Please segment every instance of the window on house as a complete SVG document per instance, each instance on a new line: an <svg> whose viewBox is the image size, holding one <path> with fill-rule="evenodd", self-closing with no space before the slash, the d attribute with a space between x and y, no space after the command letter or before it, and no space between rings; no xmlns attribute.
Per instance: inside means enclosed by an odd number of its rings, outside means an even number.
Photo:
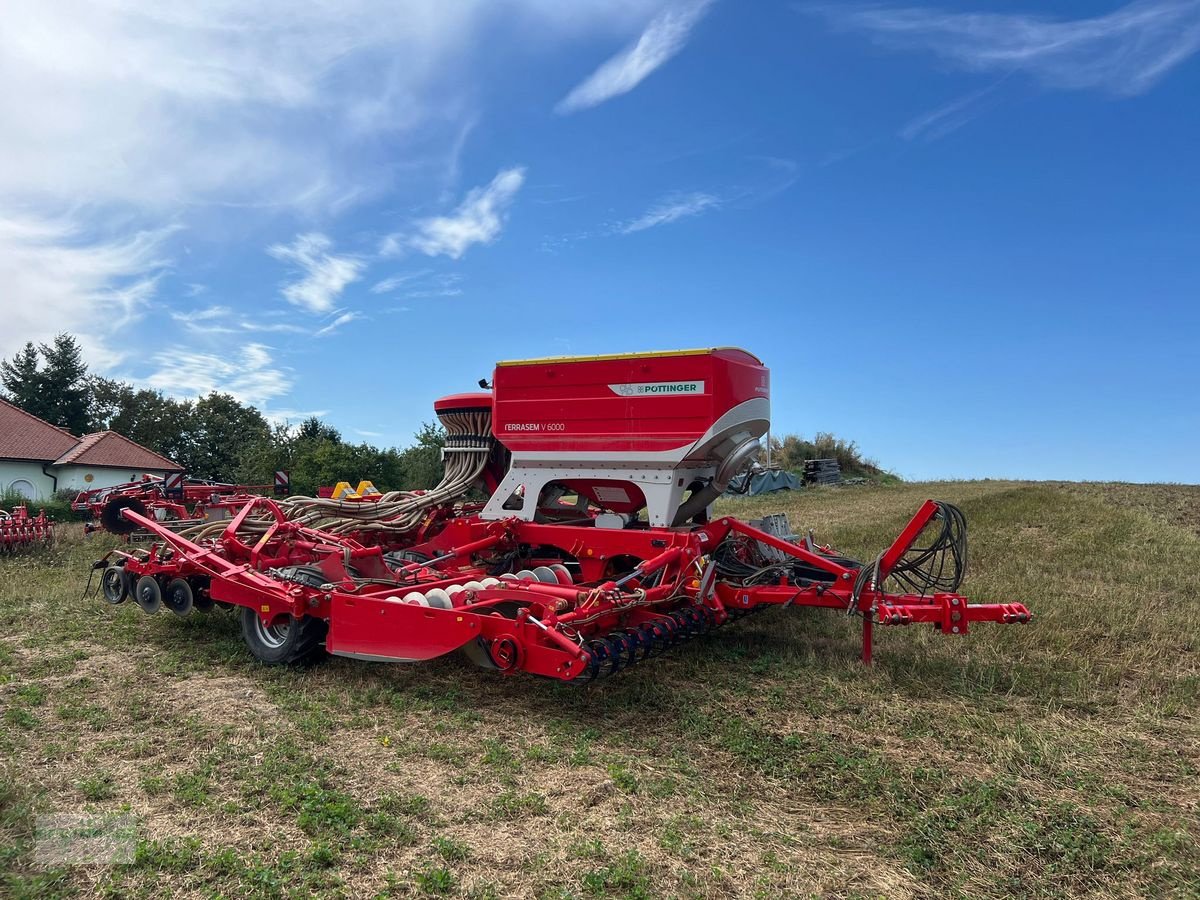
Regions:
<svg viewBox="0 0 1200 900"><path fill-rule="evenodd" d="M36 499L36 490L34 486L30 481L23 479L19 479L12 482L9 486L9 491L19 495L28 500Z"/></svg>

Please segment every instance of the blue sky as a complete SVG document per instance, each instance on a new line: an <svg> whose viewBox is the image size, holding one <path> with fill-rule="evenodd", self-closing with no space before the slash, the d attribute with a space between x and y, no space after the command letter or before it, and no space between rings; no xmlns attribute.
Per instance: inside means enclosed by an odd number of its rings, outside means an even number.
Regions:
<svg viewBox="0 0 1200 900"><path fill-rule="evenodd" d="M81 334L93 369L185 396L225 389L281 419L318 412L351 439L402 445L429 418L434 397L472 388L497 359L737 344L759 354L771 369L776 432L835 431L906 477L1006 477L1198 481L1200 266L1200 1L878 4L634 0L284 3L201 0L173 13L147 3L66 1L11 10L0 40L0 77L13 86L0 101L0 356L64 328Z"/></svg>

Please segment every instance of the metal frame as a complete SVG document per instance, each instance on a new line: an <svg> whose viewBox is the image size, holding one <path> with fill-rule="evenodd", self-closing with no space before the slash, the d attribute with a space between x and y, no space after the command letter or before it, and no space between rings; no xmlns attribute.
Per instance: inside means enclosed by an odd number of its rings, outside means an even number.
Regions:
<svg viewBox="0 0 1200 900"><path fill-rule="evenodd" d="M654 629L660 626L666 643L727 622L741 614L777 605L841 609L862 619L864 663L872 660L873 626L927 623L947 634L966 634L972 622L1025 623L1032 617L1022 603L972 604L959 594L887 594L872 584L854 598L853 585L857 571L835 560L830 548L806 549L727 516L692 529L609 529L473 517L450 519L436 537L411 548L434 558L392 569L383 558L384 548L305 528L287 520L272 499L257 498L248 502L218 538L207 546L191 543L154 519L124 509L123 516L163 541L149 551L121 555L127 576L206 578L211 599L256 610L265 628L287 616L312 616L328 621L327 651L368 660L421 661L478 643L492 666L506 672L522 671L565 680L588 680L618 671L650 653ZM758 541L829 575L801 587L788 583L741 586L716 579L707 558L712 549L734 533ZM489 555L517 551L533 547L523 566L566 559L579 571L574 584L552 584L526 578L482 587ZM926 502L883 556L883 577L930 522L938 507ZM319 589L278 579L270 573L293 564L317 564L330 581ZM405 599L412 594L469 582L478 585L455 593L455 607L443 609ZM272 525L250 546L237 535L241 523L256 510L271 515ZM624 647L611 636L632 634L636 646ZM628 568L613 571L618 560Z"/></svg>

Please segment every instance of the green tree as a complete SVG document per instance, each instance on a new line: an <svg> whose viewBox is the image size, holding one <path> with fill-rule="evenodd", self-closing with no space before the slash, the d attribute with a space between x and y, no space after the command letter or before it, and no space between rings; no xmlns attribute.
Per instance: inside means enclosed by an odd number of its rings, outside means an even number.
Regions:
<svg viewBox="0 0 1200 900"><path fill-rule="evenodd" d="M270 428L266 420L256 408L244 405L228 394L213 392L197 401L192 411L189 438L177 461L190 473L199 477L224 480L232 479L239 466L239 457L244 447L269 438Z"/></svg>
<svg viewBox="0 0 1200 900"><path fill-rule="evenodd" d="M79 436L86 433L89 426L89 389L87 367L83 360L82 350L75 338L68 333L59 333L51 344L41 344L40 349L45 365L40 374L41 387L49 413L42 418Z"/></svg>
<svg viewBox="0 0 1200 900"><path fill-rule="evenodd" d="M310 416L302 422L297 431L297 439L301 441L321 441L326 440L336 442L341 442L341 433L335 428L325 423L316 416Z"/></svg>
<svg viewBox="0 0 1200 900"><path fill-rule="evenodd" d="M244 484L271 484L275 470L285 470L292 472L296 453L297 437L294 429L283 423L275 423L266 435L245 444L240 450L234 474L235 481ZM307 494L312 492L311 487L298 485L293 472L291 485L293 493Z"/></svg>
<svg viewBox="0 0 1200 900"><path fill-rule="evenodd" d="M33 342L29 342L10 360L0 360L0 381L3 385L6 399L27 412L44 419L49 411L42 388L42 374L40 370L40 356L37 348Z"/></svg>
<svg viewBox="0 0 1200 900"><path fill-rule="evenodd" d="M177 462L190 453L195 422L194 405L191 401L178 401L154 390L137 389L126 383L93 376L89 383L91 428L98 430L113 430Z"/></svg>
<svg viewBox="0 0 1200 900"><path fill-rule="evenodd" d="M445 432L441 427L432 423L425 423L414 436L415 443L398 454L400 467L402 471L402 489L421 489L435 487L442 478L443 470L441 452L445 442Z"/></svg>

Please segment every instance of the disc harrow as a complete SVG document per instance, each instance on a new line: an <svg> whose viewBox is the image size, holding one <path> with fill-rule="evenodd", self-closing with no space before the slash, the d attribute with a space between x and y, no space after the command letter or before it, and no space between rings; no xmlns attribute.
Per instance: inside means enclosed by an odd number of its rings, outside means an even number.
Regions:
<svg viewBox="0 0 1200 900"><path fill-rule="evenodd" d="M54 540L54 522L41 509L36 517L29 514L27 506L17 504L10 512L0 509L0 554L13 554L18 552L39 549L52 545Z"/></svg>

